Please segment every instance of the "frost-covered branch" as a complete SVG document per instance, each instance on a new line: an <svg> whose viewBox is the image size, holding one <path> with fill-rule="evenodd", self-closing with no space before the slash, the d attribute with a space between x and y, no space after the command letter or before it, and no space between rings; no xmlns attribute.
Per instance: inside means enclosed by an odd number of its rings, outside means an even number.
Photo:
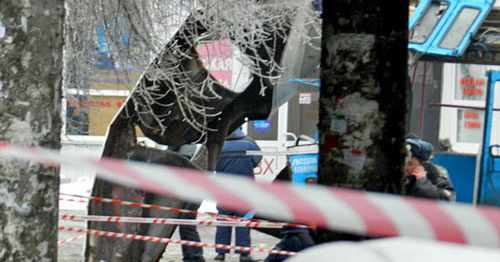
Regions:
<svg viewBox="0 0 500 262"><path fill-rule="evenodd" d="M207 132L207 117L213 117L221 112L214 112L213 102L221 98L214 85L221 85L211 74L201 70L192 70L198 66L189 63L202 63L195 50L205 41L230 40L233 50L226 50L236 57L244 55L247 59L239 59L250 74L260 78L262 93L268 83L276 83L282 70L280 60L275 51L276 39L286 39L296 12L311 2L304 0L176 0L68 0L67 31L69 42L66 48L66 56L69 60L66 69L66 87L76 87L86 90L92 88L88 80L93 77L95 65L105 60L112 64L116 75L129 75L131 71L142 72L142 80L137 82L133 77L124 80L131 88L135 86L132 97L139 121L150 128L159 127L162 131L166 129L164 117L179 117L170 115L175 107L182 113L180 117L203 135ZM307 37L307 32L304 32L304 44L308 44L314 40ZM176 101L165 99L173 94L177 97ZM313 24L318 21L306 21ZM247 82L248 78L240 81Z"/></svg>

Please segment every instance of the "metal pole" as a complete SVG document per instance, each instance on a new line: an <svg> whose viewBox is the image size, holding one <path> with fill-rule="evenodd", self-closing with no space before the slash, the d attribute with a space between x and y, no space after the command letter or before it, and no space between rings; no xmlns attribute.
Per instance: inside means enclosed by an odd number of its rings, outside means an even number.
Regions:
<svg viewBox="0 0 500 262"><path fill-rule="evenodd" d="M488 163L490 159L489 153L489 149L491 137L492 117L493 112L494 92L495 83L500 80L500 71L494 71L490 70L487 72L488 80L488 86L486 99L484 124L483 135L483 143L482 143L479 174L476 174L476 178L474 194L474 204L480 204L484 202L484 198L483 181L487 175L488 169Z"/></svg>
<svg viewBox="0 0 500 262"><path fill-rule="evenodd" d="M456 105L452 104L434 103L430 103L430 106L448 107L455 108L467 109L480 110L485 110L486 108L484 107L472 106ZM500 111L500 108L493 108L493 111Z"/></svg>
<svg viewBox="0 0 500 262"><path fill-rule="evenodd" d="M427 62L424 62L423 76L422 85L422 90L420 107L419 124L419 128L418 137L421 138L423 137L423 126L424 122L425 106L425 102L426 84L427 64Z"/></svg>

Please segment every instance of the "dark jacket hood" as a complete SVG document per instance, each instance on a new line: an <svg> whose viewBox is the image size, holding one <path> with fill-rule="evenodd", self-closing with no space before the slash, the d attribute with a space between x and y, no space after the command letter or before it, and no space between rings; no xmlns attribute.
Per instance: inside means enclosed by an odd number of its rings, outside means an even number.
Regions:
<svg viewBox="0 0 500 262"><path fill-rule="evenodd" d="M244 138L246 136L242 131L240 128L238 128L232 132L227 138L226 140L236 140Z"/></svg>

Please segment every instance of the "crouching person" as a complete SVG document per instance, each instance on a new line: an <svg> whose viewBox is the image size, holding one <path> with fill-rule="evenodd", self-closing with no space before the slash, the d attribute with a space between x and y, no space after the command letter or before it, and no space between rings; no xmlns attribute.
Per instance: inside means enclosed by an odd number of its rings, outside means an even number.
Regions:
<svg viewBox="0 0 500 262"><path fill-rule="evenodd" d="M298 252L305 249L315 245L315 243L311 235L311 231L309 229L286 226L284 226L281 233L285 237L272 249L285 251ZM270 254L266 257L265 262L275 262L282 261L290 257L289 256L276 254Z"/></svg>
<svg viewBox="0 0 500 262"><path fill-rule="evenodd" d="M314 246L315 244L314 240L312 236L313 231L308 229L304 228L289 226L284 226L281 231L283 238L272 250L278 250L294 252L298 252L307 248ZM290 256L275 254L270 254L266 257L265 262L275 262L282 261L288 258ZM311 177L306 178L306 184L317 184L317 180L316 175Z"/></svg>

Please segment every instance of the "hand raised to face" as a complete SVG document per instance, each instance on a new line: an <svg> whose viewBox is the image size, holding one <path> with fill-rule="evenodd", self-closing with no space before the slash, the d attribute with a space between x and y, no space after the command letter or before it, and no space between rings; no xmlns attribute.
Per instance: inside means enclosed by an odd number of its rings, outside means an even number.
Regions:
<svg viewBox="0 0 500 262"><path fill-rule="evenodd" d="M413 171L412 169L411 175L415 176L415 177L417 180L425 177L427 173L422 165L417 165L419 166L414 167Z"/></svg>

